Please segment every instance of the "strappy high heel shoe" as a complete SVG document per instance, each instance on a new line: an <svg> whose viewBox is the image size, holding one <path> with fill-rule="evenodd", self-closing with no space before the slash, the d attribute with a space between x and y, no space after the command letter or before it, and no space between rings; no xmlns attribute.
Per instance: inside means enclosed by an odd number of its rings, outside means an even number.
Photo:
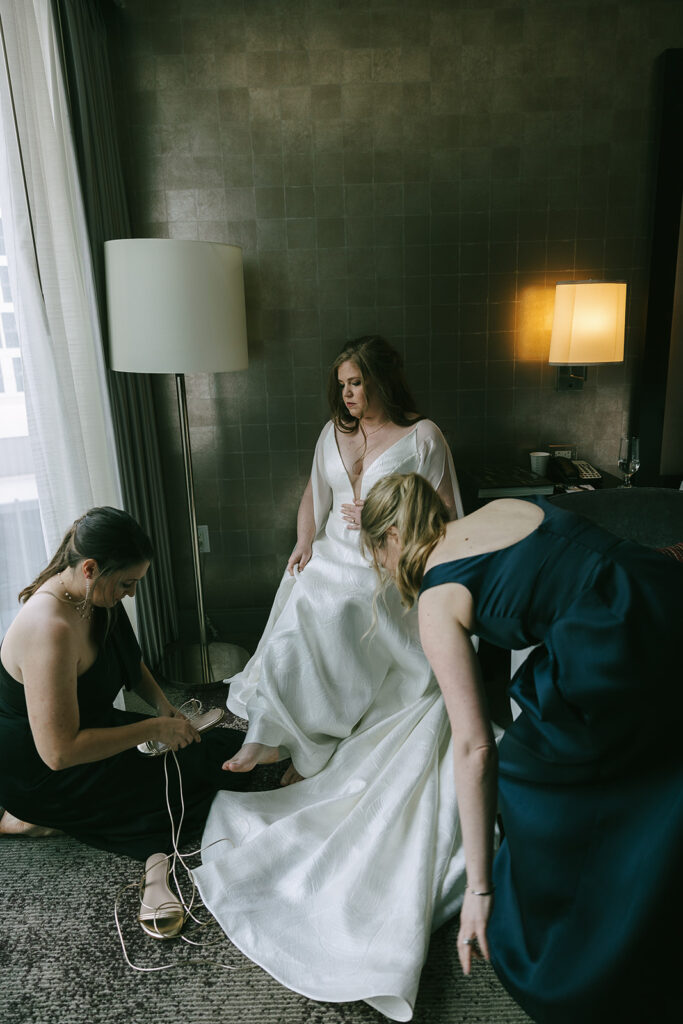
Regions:
<svg viewBox="0 0 683 1024"><path fill-rule="evenodd" d="M202 705L198 700L193 699L184 703L179 710L192 724L200 733L208 730L218 725L225 715L224 709L220 708L212 709L206 712L202 712ZM150 740L142 743L137 746L138 751L146 756L160 756L171 748L167 744L157 741Z"/></svg>
<svg viewBox="0 0 683 1024"><path fill-rule="evenodd" d="M186 912L181 902L171 891L168 884L171 858L164 853L154 853L147 859L141 889L138 919L140 925L147 935L159 939L170 939L179 936L185 922Z"/></svg>

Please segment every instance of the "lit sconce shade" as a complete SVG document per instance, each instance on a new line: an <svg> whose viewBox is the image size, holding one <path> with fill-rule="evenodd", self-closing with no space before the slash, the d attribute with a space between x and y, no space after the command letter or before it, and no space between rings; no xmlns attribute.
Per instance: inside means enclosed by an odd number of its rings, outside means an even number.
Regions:
<svg viewBox="0 0 683 1024"><path fill-rule="evenodd" d="M556 293L549 359L551 365L585 366L592 364L622 362L624 357L626 282L589 282L559 282L556 287Z"/></svg>
<svg viewBox="0 0 683 1024"><path fill-rule="evenodd" d="M242 251L239 246L192 240L158 239L120 239L105 242L111 369L118 371L144 373L216 373L247 369L248 361Z"/></svg>
<svg viewBox="0 0 683 1024"><path fill-rule="evenodd" d="M557 282L549 359L549 364L558 366L556 387L558 391L581 391L587 376L587 365L622 362L624 357L626 282L587 282Z"/></svg>

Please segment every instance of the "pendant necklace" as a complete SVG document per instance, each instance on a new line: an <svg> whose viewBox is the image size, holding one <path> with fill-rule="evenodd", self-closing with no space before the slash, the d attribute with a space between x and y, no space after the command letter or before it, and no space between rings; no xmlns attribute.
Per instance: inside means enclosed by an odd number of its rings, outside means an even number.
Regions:
<svg viewBox="0 0 683 1024"><path fill-rule="evenodd" d="M391 421L385 420L377 427L374 430L368 431L361 427L362 432L365 434L366 439L371 436L378 432Z"/></svg>
<svg viewBox="0 0 683 1024"><path fill-rule="evenodd" d="M368 453L368 439L378 432L391 421L386 420L373 430L367 431L361 427L361 432L364 436L364 441L361 448L357 449L360 453L353 463L353 472L357 475L363 472L365 458Z"/></svg>
<svg viewBox="0 0 683 1024"><path fill-rule="evenodd" d="M62 578L62 574L59 572L58 577L60 583L63 588L66 599L71 606L79 615L82 620L90 620L92 616L93 606L88 600L90 588L90 581L86 579L86 593L85 598L79 601L69 592Z"/></svg>

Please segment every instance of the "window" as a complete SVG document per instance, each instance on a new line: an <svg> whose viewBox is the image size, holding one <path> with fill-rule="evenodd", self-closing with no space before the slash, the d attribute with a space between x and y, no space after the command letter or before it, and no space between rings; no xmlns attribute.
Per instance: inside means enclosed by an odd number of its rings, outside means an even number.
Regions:
<svg viewBox="0 0 683 1024"><path fill-rule="evenodd" d="M17 593L35 576L46 561L46 555L30 446L23 381L23 371L19 339L11 294L8 262L2 229L2 213L0 209L0 631L4 633L17 611Z"/></svg>

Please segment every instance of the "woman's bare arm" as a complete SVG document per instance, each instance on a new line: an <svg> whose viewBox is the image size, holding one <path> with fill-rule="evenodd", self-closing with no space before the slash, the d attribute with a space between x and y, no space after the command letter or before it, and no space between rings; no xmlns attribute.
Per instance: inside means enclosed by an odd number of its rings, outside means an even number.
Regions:
<svg viewBox="0 0 683 1024"><path fill-rule="evenodd" d="M456 478L449 447L444 435L433 421L426 419L419 421L417 427L417 436L422 455L422 466L418 471L432 484L446 506L450 522L458 518L458 505L455 494Z"/></svg>
<svg viewBox="0 0 683 1024"><path fill-rule="evenodd" d="M437 492L444 503L448 512L449 521L453 521L458 518L457 508L453 488L451 481L449 472L445 471L441 481L437 489Z"/></svg>
<svg viewBox="0 0 683 1024"><path fill-rule="evenodd" d="M141 660L140 667L140 677L138 681L132 688L146 703L155 708L160 715L172 717L180 713L170 702L146 665Z"/></svg>
<svg viewBox="0 0 683 1024"><path fill-rule="evenodd" d="M157 740L169 744L174 750L201 738L189 721L182 716L151 718L124 726L81 729L77 698L77 675L78 661L76 636L64 621L45 618L40 643L27 644L19 658L27 705L29 721L38 753L49 769L59 770L76 765L103 760L148 740Z"/></svg>
<svg viewBox="0 0 683 1024"><path fill-rule="evenodd" d="M297 516L297 543L287 563L287 570L292 576L296 565L302 571L311 558L313 541L315 537L315 522L312 481L310 477L308 483L301 499Z"/></svg>
<svg viewBox="0 0 683 1024"><path fill-rule="evenodd" d="M491 893L494 825L497 802L497 751L487 713L485 695L474 650L465 624L472 620L472 599L465 587L452 583L429 589L421 597L419 603L419 619L422 644L442 690L452 729L456 788L467 870L467 887L461 915L458 951L464 972L469 974L473 946L463 944L463 940L476 937L480 951L489 958L486 929L492 906L492 896L480 896L473 893Z"/></svg>

